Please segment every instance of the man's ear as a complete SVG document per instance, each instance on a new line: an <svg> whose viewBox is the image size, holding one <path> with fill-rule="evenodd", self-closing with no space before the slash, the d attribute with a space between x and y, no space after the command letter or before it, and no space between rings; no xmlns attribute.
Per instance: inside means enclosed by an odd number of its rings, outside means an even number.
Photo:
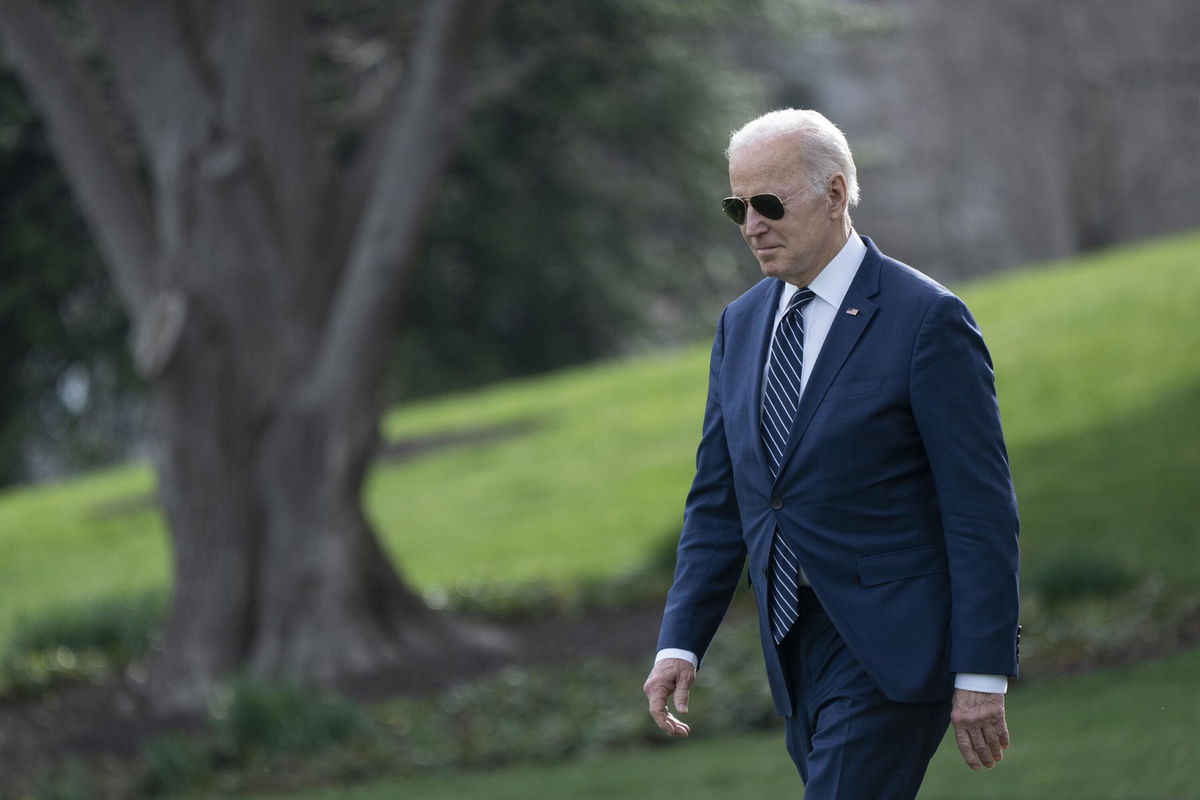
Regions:
<svg viewBox="0 0 1200 800"><path fill-rule="evenodd" d="M846 215L848 200L848 193L846 179L841 173L836 173L830 180L827 189L827 199L829 203L829 213L831 219L840 219Z"/></svg>

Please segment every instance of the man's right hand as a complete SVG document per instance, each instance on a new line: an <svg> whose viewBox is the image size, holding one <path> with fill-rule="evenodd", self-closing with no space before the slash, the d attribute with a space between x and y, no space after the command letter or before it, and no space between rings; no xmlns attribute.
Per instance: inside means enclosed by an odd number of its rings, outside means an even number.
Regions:
<svg viewBox="0 0 1200 800"><path fill-rule="evenodd" d="M649 702L649 712L658 726L671 736L688 736L690 727L670 713L667 704L667 696L673 696L673 703L676 711L681 714L687 714L689 693L695 678L696 670L689 661L675 658L664 658L655 664L643 687L644 692Z"/></svg>

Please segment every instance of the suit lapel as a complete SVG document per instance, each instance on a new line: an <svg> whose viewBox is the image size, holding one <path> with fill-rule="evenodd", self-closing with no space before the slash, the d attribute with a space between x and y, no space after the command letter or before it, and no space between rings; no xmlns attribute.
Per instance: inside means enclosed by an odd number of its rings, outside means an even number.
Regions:
<svg viewBox="0 0 1200 800"><path fill-rule="evenodd" d="M767 302L758 306L752 319L751 326L754 336L751 342L756 357L748 362L755 366L749 383L751 389L745 413L748 430L752 431L756 444L755 451L761 466L769 476L769 460L761 434L761 425L763 378L776 312L785 283L776 279L775 284L767 294Z"/></svg>
<svg viewBox="0 0 1200 800"><path fill-rule="evenodd" d="M805 389L792 426L779 475L783 474L787 464L803 436L816 411L847 358L867 328L879 307L870 297L878 293L879 272L882 261L880 253L866 237L868 251L831 325Z"/></svg>

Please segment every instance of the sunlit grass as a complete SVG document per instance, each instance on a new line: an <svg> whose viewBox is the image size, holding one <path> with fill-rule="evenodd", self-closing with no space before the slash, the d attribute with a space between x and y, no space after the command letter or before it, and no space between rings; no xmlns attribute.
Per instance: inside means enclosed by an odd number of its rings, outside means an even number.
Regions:
<svg viewBox="0 0 1200 800"><path fill-rule="evenodd" d="M0 652L4 647L16 618L50 607L78 603L114 593L128 594L165 585L169 559L168 544L161 514L143 500L153 493L153 480L145 468L138 466L100 471L79 480L0 494Z"/></svg>

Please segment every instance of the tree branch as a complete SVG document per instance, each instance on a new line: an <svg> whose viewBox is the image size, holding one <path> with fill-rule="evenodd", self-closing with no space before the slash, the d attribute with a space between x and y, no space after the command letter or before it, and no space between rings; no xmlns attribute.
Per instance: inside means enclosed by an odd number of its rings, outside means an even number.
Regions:
<svg viewBox="0 0 1200 800"><path fill-rule="evenodd" d="M341 180L330 184L330 238L327 244L332 262L341 266L345 263L365 207L369 199L371 187L377 176L386 138L390 131L388 124L395 109L403 104L407 85L404 74L400 74L387 92L376 123L367 130L362 143Z"/></svg>
<svg viewBox="0 0 1200 800"><path fill-rule="evenodd" d="M72 61L52 19L31 0L0 0L0 37L10 61L43 114L60 163L112 273L118 293L131 316L137 319L154 296L158 248L146 193L132 172L121 161L115 141L102 119L98 90Z"/></svg>
<svg viewBox="0 0 1200 800"><path fill-rule="evenodd" d="M472 97L467 69L471 54L497 2L478 3L467 0L428 0L416 43L413 66L406 89L380 117L384 130L376 135L378 159L374 164L373 178L350 248L346 272L335 299L328 328L306 390L326 400L374 389L391 349L390 333L421 232L432 187L445 168L459 140Z"/></svg>
<svg viewBox="0 0 1200 800"><path fill-rule="evenodd" d="M296 238L289 242L289 261L302 275L317 233L320 192L329 172L329 162L316 146L310 114L308 48L303 4L292 0L258 0L254 2L237 2L220 5L207 57L219 79L223 98L223 117L255 146L256 156L270 176L270 204L277 214L279 231L294 232Z"/></svg>
<svg viewBox="0 0 1200 800"><path fill-rule="evenodd" d="M245 153L221 131L216 79L204 57L204 29L211 12L192 15L184 3L159 0L82 0L110 58L119 95L130 114L153 179L155 191L155 221L163 260L175 265L187 246L188 230L194 216L189 182L193 180L198 161L214 150L221 150L230 173L244 162ZM226 147L214 147L213 138L220 138Z"/></svg>

